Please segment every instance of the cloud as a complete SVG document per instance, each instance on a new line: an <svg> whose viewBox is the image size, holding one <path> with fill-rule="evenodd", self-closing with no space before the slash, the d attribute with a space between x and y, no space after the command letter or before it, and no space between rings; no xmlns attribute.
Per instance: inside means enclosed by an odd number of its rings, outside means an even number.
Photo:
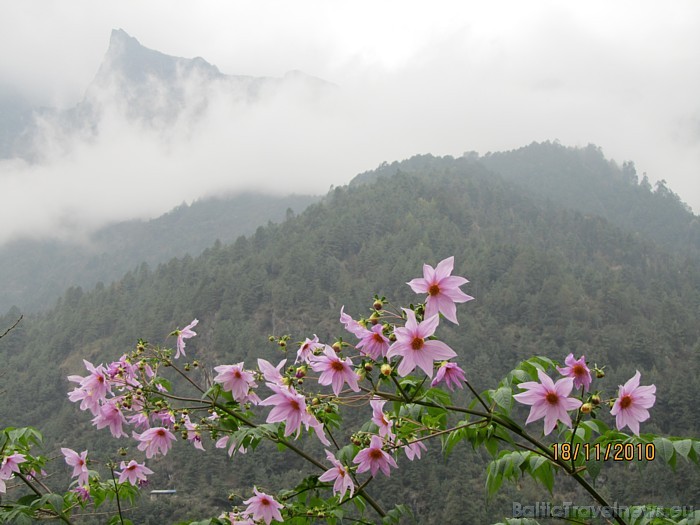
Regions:
<svg viewBox="0 0 700 525"><path fill-rule="evenodd" d="M62 134L56 123L44 122L45 162L31 166L15 161L0 162L4 202L0 216L5 226L0 241L19 234L81 235L110 220L155 216L182 202L226 191L249 189L322 193L381 163L424 153L459 155L466 150L485 152L516 148L534 141L557 139L571 147L595 143L619 163L629 159L653 181L662 179L696 210L700 210L700 136L699 130L700 36L692 25L700 13L700 6L690 0L662 6L656 2L582 3L537 2L443 3L435 7L423 3L231 2L148 2L79 3L85 10L30 2L7 5L0 26L0 45L18 52L1 54L0 68L3 78L23 84L34 99L75 104L96 72L112 28L123 27L147 46L176 56L202 56L225 73L279 76L294 68L327 79L340 87L316 98L301 85L266 95L264 103L239 104L225 90L209 89L193 81L184 86L189 95L177 119L161 126L127 118L122 108L107 103L98 125L99 134Z"/></svg>

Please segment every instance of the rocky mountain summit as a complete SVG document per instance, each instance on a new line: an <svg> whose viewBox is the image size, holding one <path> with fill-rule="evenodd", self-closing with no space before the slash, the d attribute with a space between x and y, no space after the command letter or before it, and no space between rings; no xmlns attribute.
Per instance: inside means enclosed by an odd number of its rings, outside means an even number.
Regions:
<svg viewBox="0 0 700 525"><path fill-rule="evenodd" d="M178 122L189 125L195 122L210 109L214 101L222 102L242 114L250 105L263 103L281 95L289 94L289 104L302 97L306 100L317 98L325 91L335 89L333 84L298 71L291 71L280 77L258 77L242 75L227 75L201 57L185 58L168 55L144 46L122 29L114 29L104 58L93 80L87 88L84 97L76 106L69 108L38 108L29 106L21 95L9 87L0 89L0 158L20 158L30 162L40 161L50 151L62 148L66 149L73 138L89 139L99 133L102 119L115 116L142 125L163 129Z"/></svg>

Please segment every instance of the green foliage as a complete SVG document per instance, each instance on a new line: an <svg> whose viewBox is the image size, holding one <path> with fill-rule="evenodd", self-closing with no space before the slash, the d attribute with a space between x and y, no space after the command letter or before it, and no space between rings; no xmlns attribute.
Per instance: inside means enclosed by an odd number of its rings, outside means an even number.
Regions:
<svg viewBox="0 0 700 525"><path fill-rule="evenodd" d="M531 451L502 451L496 459L492 460L488 467L487 472L486 486L489 496L496 495L504 480L515 482L519 481L525 473L529 474L534 480L542 484L551 494L553 490L555 470L551 460L541 455Z"/></svg>

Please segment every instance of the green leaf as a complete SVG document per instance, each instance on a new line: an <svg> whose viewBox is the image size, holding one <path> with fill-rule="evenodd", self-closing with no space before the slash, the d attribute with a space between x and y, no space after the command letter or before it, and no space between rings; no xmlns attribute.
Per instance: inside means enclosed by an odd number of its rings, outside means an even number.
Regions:
<svg viewBox="0 0 700 525"><path fill-rule="evenodd" d="M529 457L530 472L533 472L540 468L543 464L547 462L546 458L542 456L533 454Z"/></svg>
<svg viewBox="0 0 700 525"><path fill-rule="evenodd" d="M45 496L47 504L57 512L55 513L61 514L63 511L64 501L62 496L58 494L49 494Z"/></svg>
<svg viewBox="0 0 700 525"><path fill-rule="evenodd" d="M580 422L580 426L585 427L593 433L602 435L609 430L609 426L602 421L597 419L591 419Z"/></svg>
<svg viewBox="0 0 700 525"><path fill-rule="evenodd" d="M673 446L676 452L681 455L684 459L688 460L688 454L691 452L693 444L692 445L692 440L688 439L682 439L684 440L673 441Z"/></svg>
<svg viewBox="0 0 700 525"><path fill-rule="evenodd" d="M513 403L513 399L512 388L505 386L499 388L493 393L492 397L498 406L504 409L506 413L510 413Z"/></svg>
<svg viewBox="0 0 700 525"><path fill-rule="evenodd" d="M498 450L499 444L498 440L494 439L487 439L484 443L484 445L488 452L494 457L498 454Z"/></svg>
<svg viewBox="0 0 700 525"><path fill-rule="evenodd" d="M675 466L675 449L673 444L668 438L658 437L653 440L657 456L661 457L666 462L673 467Z"/></svg>

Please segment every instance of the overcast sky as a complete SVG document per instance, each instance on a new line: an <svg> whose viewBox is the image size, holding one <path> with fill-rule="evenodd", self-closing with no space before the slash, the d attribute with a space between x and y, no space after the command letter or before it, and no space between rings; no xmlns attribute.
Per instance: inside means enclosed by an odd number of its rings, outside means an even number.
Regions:
<svg viewBox="0 0 700 525"><path fill-rule="evenodd" d="M84 231L112 220L159 215L181 202L230 189L259 187L278 191L322 193L381 163L424 153L459 155L471 149L482 153L518 148L533 141L558 140L569 147L594 143L619 163L630 160L653 181L661 179L698 213L700 201L700 1L614 1L369 2L297 1L109 1L81 0L66 2L0 0L0 81L20 88L34 103L62 107L76 105L95 74L106 51L112 28L121 28L150 48L181 57L201 56L227 74L279 76L294 68L337 84L341 90L329 100L289 106L284 99L235 121L224 110L210 115L196 130L172 135L169 140L130 128L118 118L104 126L104 137L90 144L76 144L69 153L38 167L0 161L0 175L4 188L0 242L15 234Z"/></svg>

